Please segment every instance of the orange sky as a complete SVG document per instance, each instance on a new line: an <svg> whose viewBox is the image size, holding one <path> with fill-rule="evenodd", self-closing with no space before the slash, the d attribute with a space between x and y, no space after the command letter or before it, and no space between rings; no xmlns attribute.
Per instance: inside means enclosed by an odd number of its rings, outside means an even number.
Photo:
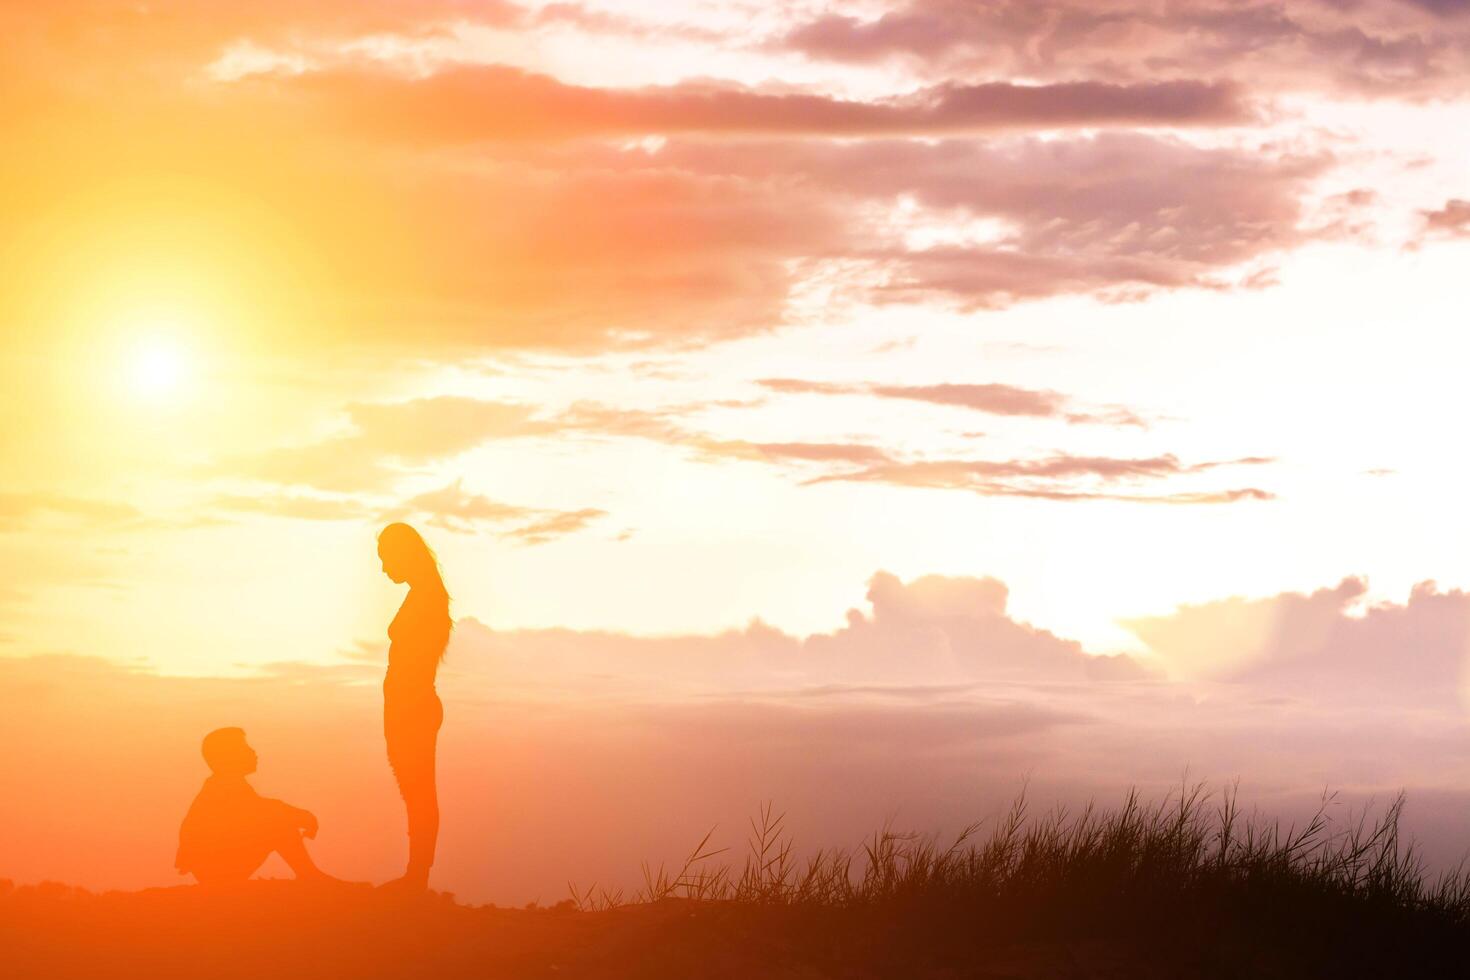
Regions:
<svg viewBox="0 0 1470 980"><path fill-rule="evenodd" d="M1306 747L1373 691L1459 731L1470 563L1453 420L1466 415L1463 266L1470 255L1470 11L1430 0L961 3L336 2L160 3L60 0L4 6L0 164L0 466L0 656L66 655L247 684L274 670L361 668L399 599L373 558L373 533L388 518L414 521L441 555L456 614L493 630L488 677L523 648L561 651L546 668L603 678L593 685L537 675L536 696L580 704L612 696L672 705L745 692L1008 682L1017 704L1049 703L1051 684L1081 685L1077 710L1127 720L1116 683L1148 689L1148 712L1176 697L1212 704L1209 725L1236 732L1228 705L1300 698ZM1325 756L1262 774L1285 788L1336 778L1368 791L1409 781L1459 793L1461 761L1446 741L1427 768L1334 769ZM653 650L702 651L687 677L637 666ZM1217 758L1221 777L1261 757Z"/></svg>

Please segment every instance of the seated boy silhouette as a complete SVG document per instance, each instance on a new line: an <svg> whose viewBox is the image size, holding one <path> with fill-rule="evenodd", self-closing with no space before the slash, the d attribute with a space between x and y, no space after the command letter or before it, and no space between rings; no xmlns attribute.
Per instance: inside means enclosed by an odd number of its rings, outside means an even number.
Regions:
<svg viewBox="0 0 1470 980"><path fill-rule="evenodd" d="M191 805L181 825L175 866L181 874L190 872L202 884L241 882L248 880L272 852L279 853L300 880L325 880L330 878L318 869L307 852L303 838L314 838L319 823L312 813L277 800L262 798L245 778L257 770L257 756L240 728L222 728L205 735L201 753L212 772Z"/></svg>

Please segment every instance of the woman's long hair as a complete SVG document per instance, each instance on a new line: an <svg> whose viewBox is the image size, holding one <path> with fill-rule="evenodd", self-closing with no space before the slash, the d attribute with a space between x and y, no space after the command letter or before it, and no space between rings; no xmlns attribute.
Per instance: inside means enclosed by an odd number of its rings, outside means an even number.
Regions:
<svg viewBox="0 0 1470 980"><path fill-rule="evenodd" d="M450 598L441 573L436 555L415 528L403 522L394 522L384 528L378 537L379 547L392 552L402 560L407 573L405 577L411 588L425 587L435 594L443 597L447 618ZM441 650L439 659L443 659L445 651Z"/></svg>

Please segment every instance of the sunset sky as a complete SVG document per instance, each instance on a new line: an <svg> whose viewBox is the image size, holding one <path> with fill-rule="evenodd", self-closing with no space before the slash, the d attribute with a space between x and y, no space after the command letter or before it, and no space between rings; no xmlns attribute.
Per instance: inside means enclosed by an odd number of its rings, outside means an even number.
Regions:
<svg viewBox="0 0 1470 980"><path fill-rule="evenodd" d="M211 685L314 685L371 696L398 590L379 573L373 537L387 519L416 523L439 554L460 624L448 667L476 689L558 711L684 710L711 697L740 708L846 685L810 745L839 745L868 687L902 746L924 745L938 712L1001 737L1072 724L1107 724L1104 741L986 757L1009 793L1028 771L1061 793L1196 772L1260 777L1281 793L1413 785L1470 795L1464 671L1470 635L1470 532L1460 422L1470 416L1470 5L1461 0L688 2L61 1L0 5L0 216L0 656L0 706L94 666L98 718L115 708L104 685ZM1147 765L1102 776L1087 752L1116 761L1141 742L1127 725L1153 725ZM811 783L748 773L744 800ZM954 707L979 696L1010 720L995 730ZM1255 713L1287 704L1288 752ZM693 720L623 719L654 737ZM1373 744L1374 762L1337 739L1352 731Z"/></svg>

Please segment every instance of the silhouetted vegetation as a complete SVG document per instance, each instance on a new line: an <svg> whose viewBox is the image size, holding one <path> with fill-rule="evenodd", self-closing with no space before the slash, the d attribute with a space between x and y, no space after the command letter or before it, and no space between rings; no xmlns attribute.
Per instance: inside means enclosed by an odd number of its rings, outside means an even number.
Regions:
<svg viewBox="0 0 1470 980"><path fill-rule="evenodd" d="M1432 877L1399 831L1402 794L1374 817L1368 812L1343 825L1330 820L1331 797L1303 824L1286 826L1243 817L1233 789L1214 799L1196 784L1158 804L1146 805L1134 791L1117 810L1054 810L1033 819L1024 796L990 829L977 822L949 840L882 829L855 851L821 851L797 861L782 818L766 806L752 822L746 857L738 872L717 860L708 834L677 872L644 868L644 885L631 901L644 904L677 896L701 903L783 907L821 919L822 929L845 934L843 960L897 976L903 969L981 966L991 954L1028 947L1066 946L1192 975L1392 975L1412 966L1470 965L1470 878L1461 869ZM572 904L583 910L613 909L623 898L597 888L572 888Z"/></svg>
<svg viewBox="0 0 1470 980"><path fill-rule="evenodd" d="M976 824L945 840L882 829L857 850L821 851L799 859L781 816L767 806L752 820L746 854L737 866L709 833L677 869L644 867L642 885L630 896L589 885L552 909L467 908L442 897L396 899L364 888L318 888L265 881L228 895L173 889L131 895L82 896L64 889L18 889L0 896L0 942L19 938L21 950L60 926L74 941L52 944L49 976L79 974L88 944L84 920L99 920L89 939L119 930L100 903L137 925L136 935L191 936L179 920L209 923L201 935L243 921L251 923L248 939L211 967L238 976L271 960L271 934L301 963L347 975L394 975L395 964L424 976L767 976L1258 977L1463 975L1470 962L1470 879L1460 872L1431 877L1399 832L1402 796L1378 813L1340 825L1329 819L1329 801L1303 825L1284 826L1242 816L1232 792L1212 800L1198 785L1151 806L1132 793L1118 810L1053 811L1033 817L1024 798L991 826ZM29 935L18 923L42 923ZM169 953L154 937L154 954Z"/></svg>

